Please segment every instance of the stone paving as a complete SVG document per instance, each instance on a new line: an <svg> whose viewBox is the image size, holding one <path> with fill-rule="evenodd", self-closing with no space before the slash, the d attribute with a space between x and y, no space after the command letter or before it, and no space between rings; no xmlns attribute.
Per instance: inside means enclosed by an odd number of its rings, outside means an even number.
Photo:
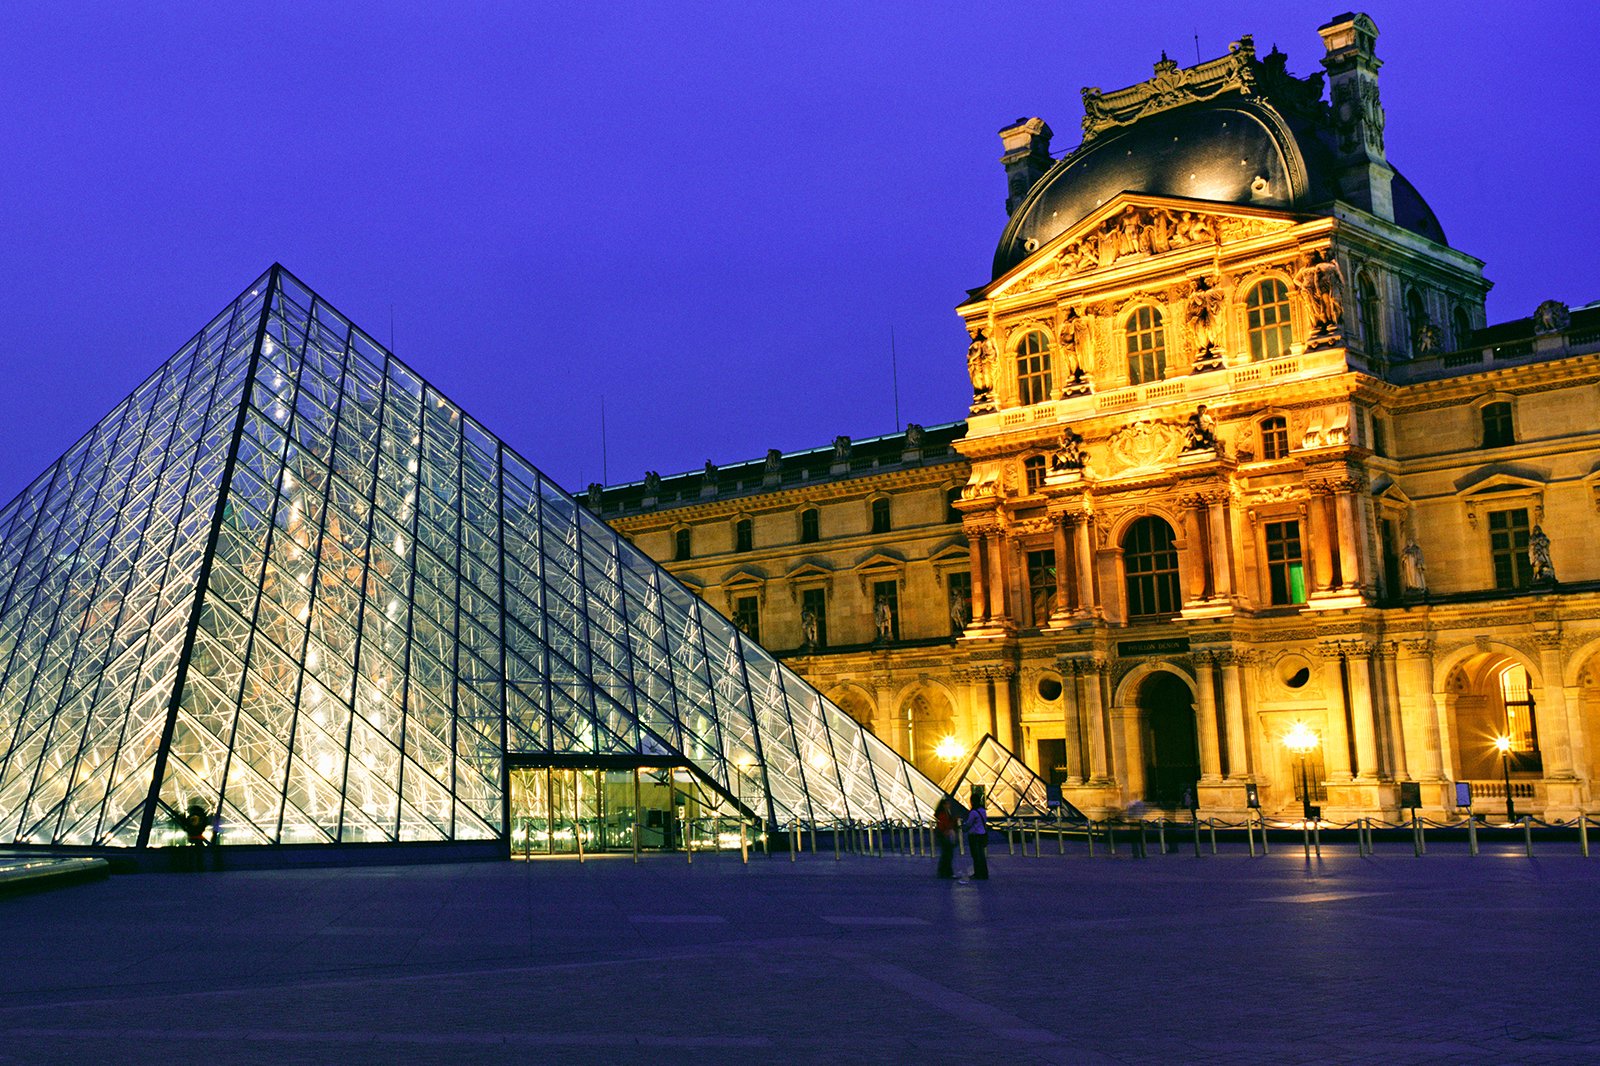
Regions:
<svg viewBox="0 0 1600 1066"><path fill-rule="evenodd" d="M934 880L931 860L906 856L774 859L652 857L433 866L129 875L0 901L9 948L0 964L0 1062L750 1062L1221 1063L1248 1062L1593 1062L1600 1059L1595 967L1600 955L1600 862L1554 846L1530 861L1514 848L1468 859L1464 846L1439 845L1418 860L1407 846L1382 846L1374 859L1331 845L1309 866L1297 846L1251 860L1240 847L1218 856L1057 856L1048 842L1042 858L994 854L992 881L966 885Z"/></svg>

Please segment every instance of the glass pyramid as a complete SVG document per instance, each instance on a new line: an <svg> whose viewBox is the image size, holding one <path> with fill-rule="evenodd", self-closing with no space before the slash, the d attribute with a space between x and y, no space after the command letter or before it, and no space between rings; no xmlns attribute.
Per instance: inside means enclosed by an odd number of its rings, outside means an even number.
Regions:
<svg viewBox="0 0 1600 1066"><path fill-rule="evenodd" d="M298 281L275 265L0 513L0 840L43 845L159 846L171 815L195 799L219 815L230 844L506 840L508 760L536 757L626 756L671 759L775 827L924 818L940 794L935 786Z"/></svg>
<svg viewBox="0 0 1600 1066"><path fill-rule="evenodd" d="M952 768L941 783L940 790L966 805L974 787L981 787L984 791L986 809L991 817L1047 817L1051 812L1049 792L1044 782L1020 759L990 734L986 734L966 757ZM1084 820L1084 815L1070 804L1060 799L1055 810L1061 818Z"/></svg>

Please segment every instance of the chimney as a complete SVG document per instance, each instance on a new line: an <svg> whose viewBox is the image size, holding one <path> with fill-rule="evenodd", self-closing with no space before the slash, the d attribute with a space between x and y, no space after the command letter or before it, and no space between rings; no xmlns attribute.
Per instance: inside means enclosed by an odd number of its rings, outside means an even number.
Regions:
<svg viewBox="0 0 1600 1066"><path fill-rule="evenodd" d="M1030 190L1052 165L1049 149L1053 132L1041 118L1021 118L999 131L1004 150L1001 160L1007 175L1007 190L1006 209L1008 216L1014 212Z"/></svg>
<svg viewBox="0 0 1600 1066"><path fill-rule="evenodd" d="M1384 112L1379 98L1378 71L1382 64L1374 52L1378 29L1370 17L1362 13L1345 13L1318 29L1327 50L1322 63L1328 74L1334 127L1338 145L1340 198L1385 220L1393 221L1392 170L1387 164L1383 138Z"/></svg>

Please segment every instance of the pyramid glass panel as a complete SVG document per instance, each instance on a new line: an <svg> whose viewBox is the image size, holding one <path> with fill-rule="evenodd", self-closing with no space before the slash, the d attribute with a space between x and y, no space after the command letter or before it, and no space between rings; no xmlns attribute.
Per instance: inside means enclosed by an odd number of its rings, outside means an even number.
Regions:
<svg viewBox="0 0 1600 1066"><path fill-rule="evenodd" d="M198 803L224 844L510 841L512 767L626 767L774 826L922 819L940 794L935 786L280 267L273 267L0 512L0 837L20 844L148 847L177 842L180 813ZM520 792L556 795L555 784L535 781Z"/></svg>
<svg viewBox="0 0 1600 1066"><path fill-rule="evenodd" d="M983 788L986 808L991 817L1012 817L1035 818L1055 813L1059 817L1084 821L1084 816L1077 808L1061 799L1052 809L1047 786L1023 761L989 734L985 734L977 746L949 772L941 783L941 789L964 804L969 800L974 788Z"/></svg>

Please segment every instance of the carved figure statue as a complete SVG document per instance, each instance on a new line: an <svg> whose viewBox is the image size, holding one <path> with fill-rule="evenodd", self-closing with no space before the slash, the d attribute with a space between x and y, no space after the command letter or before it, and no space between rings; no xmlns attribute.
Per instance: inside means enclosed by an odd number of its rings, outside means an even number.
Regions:
<svg viewBox="0 0 1600 1066"><path fill-rule="evenodd" d="M1059 445L1052 457L1051 464L1052 470L1058 471L1083 470L1086 460L1082 449L1083 437L1070 427L1063 427Z"/></svg>
<svg viewBox="0 0 1600 1066"><path fill-rule="evenodd" d="M1555 574L1550 554L1550 540L1539 525L1535 525L1530 535L1528 548L1529 558L1533 571L1532 578L1535 583L1554 584Z"/></svg>
<svg viewBox="0 0 1600 1066"><path fill-rule="evenodd" d="M1184 451L1194 451L1215 449L1217 444L1215 433L1216 424L1214 416L1209 414L1206 405L1200 404L1189 417L1186 425Z"/></svg>
<svg viewBox="0 0 1600 1066"><path fill-rule="evenodd" d="M972 410L976 412L991 409L993 405L993 371L996 360L996 349L983 330L974 333L967 355L968 368L973 386L973 397Z"/></svg>
<svg viewBox="0 0 1600 1066"><path fill-rule="evenodd" d="M1312 336L1331 336L1341 331L1343 320L1344 279L1339 265L1325 249L1312 252L1306 264L1295 275L1295 285L1307 299L1311 311Z"/></svg>
<svg viewBox="0 0 1600 1066"><path fill-rule="evenodd" d="M1201 278L1196 281L1194 289L1186 304L1185 320L1192 334L1197 358L1202 359L1215 353L1219 345L1224 323L1225 293L1213 286L1209 279Z"/></svg>
<svg viewBox="0 0 1600 1066"><path fill-rule="evenodd" d="M1130 210L1123 213L1120 218L1119 228L1116 233L1118 257L1135 254L1145 249L1141 248L1143 231L1141 214L1136 211Z"/></svg>
<svg viewBox="0 0 1600 1066"><path fill-rule="evenodd" d="M1417 354L1431 354L1442 350L1442 330L1432 322L1424 320L1415 329L1415 348Z"/></svg>
<svg viewBox="0 0 1600 1066"><path fill-rule="evenodd" d="M1092 365L1093 353L1093 322L1074 309L1069 307L1058 334L1059 347L1069 384L1077 385L1083 383L1087 376L1086 365Z"/></svg>
<svg viewBox="0 0 1600 1066"><path fill-rule="evenodd" d="M1425 567L1422 550L1414 540L1406 545L1402 552L1402 578L1405 592L1421 594L1427 592Z"/></svg>
<svg viewBox="0 0 1600 1066"><path fill-rule="evenodd" d="M1536 334L1563 332L1570 324L1570 312L1568 306L1563 302L1551 299L1540 303L1533 316L1534 330Z"/></svg>
<svg viewBox="0 0 1600 1066"><path fill-rule="evenodd" d="M970 621L970 605L966 597L957 591L951 593L950 602L950 618L955 632L960 632L964 630Z"/></svg>
<svg viewBox="0 0 1600 1066"><path fill-rule="evenodd" d="M603 485L598 482L588 483L586 494L586 502L590 509L597 512L601 509L602 501Z"/></svg>
<svg viewBox="0 0 1600 1066"><path fill-rule="evenodd" d="M879 597L875 603L874 612L874 619L878 642L886 642L892 640L893 618L887 597Z"/></svg>
<svg viewBox="0 0 1600 1066"><path fill-rule="evenodd" d="M780 450L775 448L767 450L765 461L764 469L767 474L778 474L781 470L782 454Z"/></svg>
<svg viewBox="0 0 1600 1066"><path fill-rule="evenodd" d="M851 437L844 435L837 435L833 441L834 459L837 462L847 461L851 454Z"/></svg>
<svg viewBox="0 0 1600 1066"><path fill-rule="evenodd" d="M718 479L718 467L708 459L704 466L704 479L706 483L715 484Z"/></svg>
<svg viewBox="0 0 1600 1066"><path fill-rule="evenodd" d="M802 634L804 647L808 650L815 650L819 645L818 637L819 631L819 623L817 614L813 608L807 607L802 611L801 618Z"/></svg>
<svg viewBox="0 0 1600 1066"><path fill-rule="evenodd" d="M659 493L661 484L661 478L658 472L652 470L646 472L644 479L644 490L647 495L655 495Z"/></svg>
<svg viewBox="0 0 1600 1066"><path fill-rule="evenodd" d="M921 448L925 437L925 431L922 425L915 423L908 423L906 429L906 444L908 448Z"/></svg>

